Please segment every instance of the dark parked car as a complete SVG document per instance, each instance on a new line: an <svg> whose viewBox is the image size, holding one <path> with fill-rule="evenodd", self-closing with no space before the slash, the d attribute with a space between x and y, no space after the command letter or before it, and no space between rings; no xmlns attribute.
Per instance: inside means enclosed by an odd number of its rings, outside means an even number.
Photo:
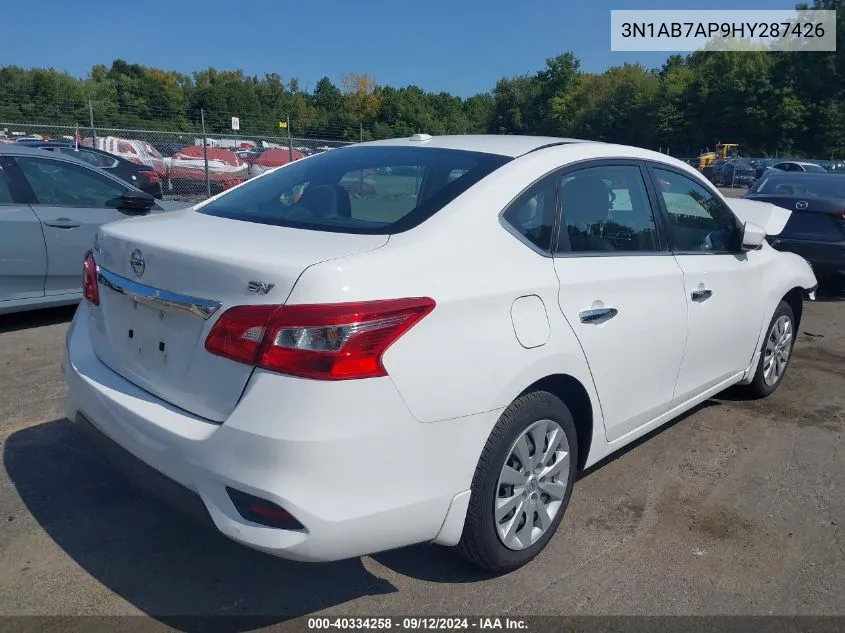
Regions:
<svg viewBox="0 0 845 633"><path fill-rule="evenodd" d="M757 159L750 159L749 162L753 167L755 171L755 179L760 178L763 174L766 169L770 167L775 163L774 159L769 159L759 158Z"/></svg>
<svg viewBox="0 0 845 633"><path fill-rule="evenodd" d="M845 178L839 175L825 173L769 171L745 193L745 198L771 203L791 211L790 218L781 234L769 238L770 244L778 250L795 252L809 261L818 277L841 281L841 275L845 273Z"/></svg>
<svg viewBox="0 0 845 633"><path fill-rule="evenodd" d="M123 158L95 148L81 146L77 149L74 143L62 141L19 141L19 144L24 144L29 147L48 150L72 157L99 168L157 198L161 200L163 193L162 184L159 175L152 167L137 164Z"/></svg>
<svg viewBox="0 0 845 633"><path fill-rule="evenodd" d="M750 162L741 160L727 160L714 167L713 175L711 180L714 184L722 186L750 186L755 180L755 170Z"/></svg>

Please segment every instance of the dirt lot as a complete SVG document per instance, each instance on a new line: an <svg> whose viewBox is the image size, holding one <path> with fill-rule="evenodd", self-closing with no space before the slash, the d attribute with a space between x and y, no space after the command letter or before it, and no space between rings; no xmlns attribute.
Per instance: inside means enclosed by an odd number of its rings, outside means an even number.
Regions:
<svg viewBox="0 0 845 633"><path fill-rule="evenodd" d="M781 389L767 401L743 402L726 393L589 472L576 485L568 513L548 549L529 566L504 578L486 578L438 547L420 546L335 564L311 565L290 563L247 550L212 532L201 532L161 503L138 494L114 473L59 414L64 390L58 364L71 310L3 318L0 322L0 433L4 465L0 477L0 614L150 614L167 623L171 615L262 614L276 620L323 611L349 615L703 614L845 614L845 493L845 454L842 449L845 422L845 304L827 299L808 306L791 368Z"/></svg>

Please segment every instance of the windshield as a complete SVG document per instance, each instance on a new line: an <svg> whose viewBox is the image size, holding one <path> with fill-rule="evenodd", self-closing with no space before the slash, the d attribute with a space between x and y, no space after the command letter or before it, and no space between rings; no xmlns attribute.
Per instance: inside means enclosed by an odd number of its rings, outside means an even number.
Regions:
<svg viewBox="0 0 845 633"><path fill-rule="evenodd" d="M813 175L806 174L799 176L773 176L765 177L751 189L751 193L766 195L791 196L826 198L845 198L845 177L835 174Z"/></svg>
<svg viewBox="0 0 845 633"><path fill-rule="evenodd" d="M334 232L373 234L394 234L413 228L430 217L477 182L512 159L506 156L446 149L384 146L359 146L339 149L295 162L256 178L199 208L198 212L214 216L264 224Z"/></svg>

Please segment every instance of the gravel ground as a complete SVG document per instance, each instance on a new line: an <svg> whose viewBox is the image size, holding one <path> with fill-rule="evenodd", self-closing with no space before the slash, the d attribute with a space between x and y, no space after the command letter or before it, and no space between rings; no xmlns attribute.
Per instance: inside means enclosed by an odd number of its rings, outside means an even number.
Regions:
<svg viewBox="0 0 845 633"><path fill-rule="evenodd" d="M339 563L316 565L291 563L245 549L212 532L199 530L165 506L136 492L114 472L60 414L64 388L58 367L71 309L0 318L0 440L4 462L0 477L0 614L95 615L152 614L154 623L190 629L170 615L261 614L271 622L318 612L349 615L706 614L772 614L845 615L845 553L842 530L845 520L843 433L845 426L845 335L842 303L829 299L807 305L791 368L780 390L764 401L742 402L727 392L641 441L580 478L559 531L544 553L528 566L505 577L489 578L468 567L443 548L419 546Z"/></svg>

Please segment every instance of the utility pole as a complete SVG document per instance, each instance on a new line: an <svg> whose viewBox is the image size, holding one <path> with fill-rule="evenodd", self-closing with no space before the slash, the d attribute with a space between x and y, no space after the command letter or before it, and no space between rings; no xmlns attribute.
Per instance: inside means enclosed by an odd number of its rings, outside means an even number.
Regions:
<svg viewBox="0 0 845 633"><path fill-rule="evenodd" d="M89 110L89 117L90 125L92 132L92 145L96 150L97 146L96 139L97 141L96 133L94 127L94 120L93 107L91 99L88 100Z"/></svg>
<svg viewBox="0 0 845 633"><path fill-rule="evenodd" d="M210 191L209 170L208 162L207 141L206 131L204 117L204 109L201 108L201 123L203 139L204 170L205 175L206 191L208 197L211 197Z"/></svg>
<svg viewBox="0 0 845 633"><path fill-rule="evenodd" d="M289 159L289 163L293 161L293 156L292 137L290 125L289 116L286 116L286 124L288 135Z"/></svg>

